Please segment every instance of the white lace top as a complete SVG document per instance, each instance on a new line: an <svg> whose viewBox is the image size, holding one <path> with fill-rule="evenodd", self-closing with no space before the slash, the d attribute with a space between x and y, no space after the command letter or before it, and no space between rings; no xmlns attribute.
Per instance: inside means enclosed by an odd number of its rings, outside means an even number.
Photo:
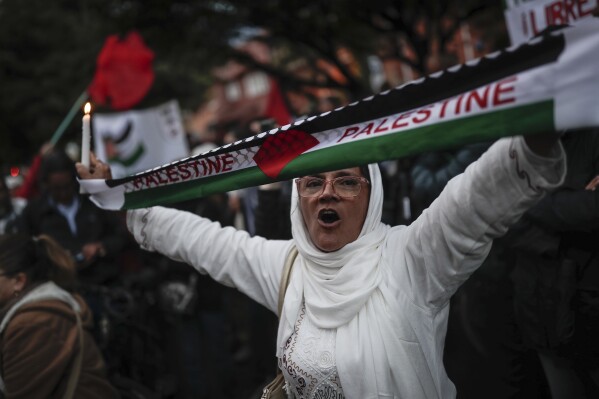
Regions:
<svg viewBox="0 0 599 399"><path fill-rule="evenodd" d="M286 382L286 390L290 399L345 399L342 389L335 360L336 329L321 329L313 325L305 314L305 305L301 310L292 335L286 342L283 358L279 360L279 365L284 375Z"/></svg>

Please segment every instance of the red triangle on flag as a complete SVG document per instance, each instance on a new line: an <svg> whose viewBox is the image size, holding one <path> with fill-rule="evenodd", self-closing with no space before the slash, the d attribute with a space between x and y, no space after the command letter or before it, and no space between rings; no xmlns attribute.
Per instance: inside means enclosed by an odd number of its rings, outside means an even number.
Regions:
<svg viewBox="0 0 599 399"><path fill-rule="evenodd" d="M313 147L319 144L318 140L310 134L299 130L289 130L268 137L253 158L259 168L269 177L275 179L286 165L301 154Z"/></svg>

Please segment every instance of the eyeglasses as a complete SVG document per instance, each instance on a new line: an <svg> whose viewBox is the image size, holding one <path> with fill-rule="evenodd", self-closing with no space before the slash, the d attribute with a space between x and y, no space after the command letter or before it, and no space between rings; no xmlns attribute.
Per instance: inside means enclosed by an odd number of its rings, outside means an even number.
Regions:
<svg viewBox="0 0 599 399"><path fill-rule="evenodd" d="M327 183L331 183L334 193L343 198L350 198L358 196L362 187L362 183L369 184L368 180L363 177L353 176L342 176L330 180L314 177L305 177L296 179L298 193L301 197L310 198L319 197L325 190Z"/></svg>

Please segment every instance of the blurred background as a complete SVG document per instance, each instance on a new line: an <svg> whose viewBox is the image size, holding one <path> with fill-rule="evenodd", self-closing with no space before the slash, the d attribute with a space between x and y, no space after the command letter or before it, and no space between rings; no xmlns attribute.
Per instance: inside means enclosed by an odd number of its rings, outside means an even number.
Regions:
<svg viewBox="0 0 599 399"><path fill-rule="evenodd" d="M280 89L284 103L293 118L330 109L446 67L506 46L509 42L500 1L338 1L258 1L250 3L235 0L223 1L124 1L86 0L80 1L0 0L0 159L6 175L11 166L27 165L44 143L50 140L71 107L92 82L100 52L108 37L114 34L123 39L132 32L137 32L153 54L154 81L149 92L130 109L144 108L173 99L178 100L185 123L184 127L192 142L211 140L219 144L227 132L246 127L248 121L265 118L269 92ZM58 142L63 146L80 140L80 118L72 118Z"/></svg>

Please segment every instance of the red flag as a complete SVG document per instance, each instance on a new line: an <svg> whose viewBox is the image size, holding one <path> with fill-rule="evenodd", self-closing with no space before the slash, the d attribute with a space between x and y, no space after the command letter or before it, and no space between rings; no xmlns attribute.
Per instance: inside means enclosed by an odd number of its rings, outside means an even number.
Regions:
<svg viewBox="0 0 599 399"><path fill-rule="evenodd" d="M284 99L280 88L276 80L270 78L270 90L267 105L265 111L265 115L272 118L276 121L277 125L282 126L291 123L292 117L288 109Z"/></svg>
<svg viewBox="0 0 599 399"><path fill-rule="evenodd" d="M151 87L155 77L152 65L154 54L144 43L140 35L131 31L123 41L116 34L108 37L96 61L97 69L93 80L88 88L88 93L93 101L100 104L109 104L114 110L126 110L137 104L147 93Z"/></svg>

